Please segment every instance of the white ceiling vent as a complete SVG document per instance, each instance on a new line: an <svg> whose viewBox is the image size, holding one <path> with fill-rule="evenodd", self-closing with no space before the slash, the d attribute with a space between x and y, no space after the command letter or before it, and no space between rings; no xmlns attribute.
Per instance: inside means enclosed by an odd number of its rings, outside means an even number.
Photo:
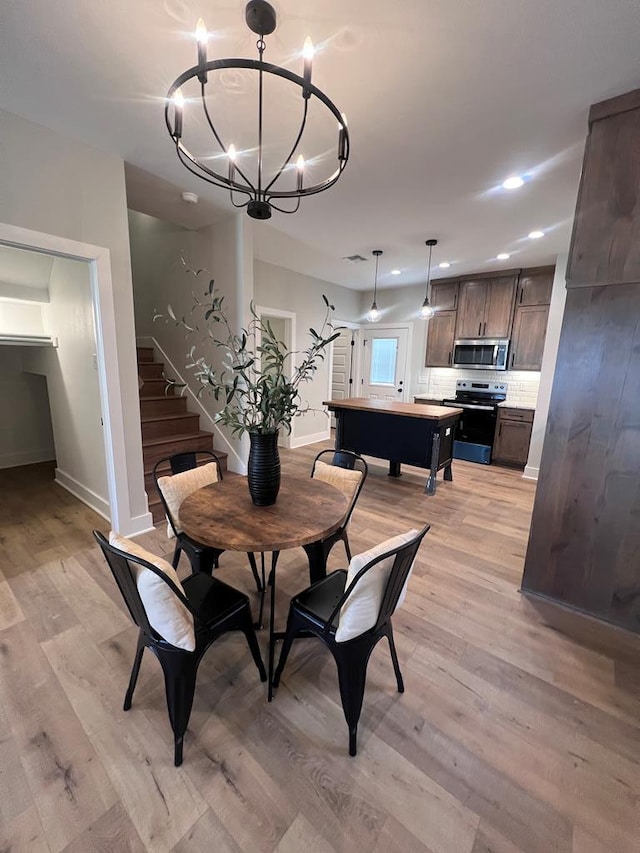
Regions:
<svg viewBox="0 0 640 853"><path fill-rule="evenodd" d="M359 254L353 254L355 255L347 256L343 257L344 260L347 260L354 263L358 263L366 261L366 258L362 256Z"/></svg>

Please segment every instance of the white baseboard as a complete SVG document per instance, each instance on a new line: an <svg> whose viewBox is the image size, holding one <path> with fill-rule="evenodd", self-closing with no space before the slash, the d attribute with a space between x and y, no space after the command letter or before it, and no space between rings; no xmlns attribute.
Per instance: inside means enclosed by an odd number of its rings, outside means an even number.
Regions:
<svg viewBox="0 0 640 853"><path fill-rule="evenodd" d="M16 467L55 460L55 450L51 448L41 449L0 454L0 469Z"/></svg>
<svg viewBox="0 0 640 853"><path fill-rule="evenodd" d="M324 431L306 436L296 437L291 439L289 444L290 448L296 448L323 441L329 440L331 437L330 427Z"/></svg>
<svg viewBox="0 0 640 853"><path fill-rule="evenodd" d="M527 465L524 470L523 478L527 479L536 480L537 482L539 475L539 468L537 467Z"/></svg>
<svg viewBox="0 0 640 853"><path fill-rule="evenodd" d="M109 502L65 472L58 468L55 468L55 482L88 506L109 522L111 518Z"/></svg>

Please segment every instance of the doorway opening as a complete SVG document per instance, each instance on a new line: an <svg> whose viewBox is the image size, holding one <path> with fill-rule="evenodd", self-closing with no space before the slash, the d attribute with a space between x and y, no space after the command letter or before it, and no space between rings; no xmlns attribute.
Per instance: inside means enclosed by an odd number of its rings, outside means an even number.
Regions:
<svg viewBox="0 0 640 853"><path fill-rule="evenodd" d="M259 318L264 322L269 324L276 338L283 343L289 352L294 352L296 336L295 328L296 313L262 306L256 306L255 310ZM287 435L281 429L278 440L279 446L287 448L292 447L295 436L295 416L291 425L291 433ZM292 370L294 365L292 356L289 361ZM260 340L256 340L257 346L260 346Z"/></svg>

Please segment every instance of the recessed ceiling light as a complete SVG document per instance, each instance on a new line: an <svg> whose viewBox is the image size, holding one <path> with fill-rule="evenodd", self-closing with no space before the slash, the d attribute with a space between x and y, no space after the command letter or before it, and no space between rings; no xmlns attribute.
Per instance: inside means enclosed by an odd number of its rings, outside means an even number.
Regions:
<svg viewBox="0 0 640 853"><path fill-rule="evenodd" d="M529 239L540 239L540 238L544 237L544 232L540 230L533 230L535 231L531 231L528 235Z"/></svg>
<svg viewBox="0 0 640 853"><path fill-rule="evenodd" d="M391 275L400 275L402 271L399 269L395 269L391 270Z"/></svg>
<svg viewBox="0 0 640 853"><path fill-rule="evenodd" d="M510 258L510 254L506 253L500 253L496 256L498 260L507 260Z"/></svg>
<svg viewBox="0 0 640 853"><path fill-rule="evenodd" d="M519 188L523 186L524 182L523 178L519 176L513 176L506 179L502 184L503 188L509 190L513 190Z"/></svg>
<svg viewBox="0 0 640 853"><path fill-rule="evenodd" d="M442 262L439 264L439 268L445 269L450 268L451 264L450 262Z"/></svg>

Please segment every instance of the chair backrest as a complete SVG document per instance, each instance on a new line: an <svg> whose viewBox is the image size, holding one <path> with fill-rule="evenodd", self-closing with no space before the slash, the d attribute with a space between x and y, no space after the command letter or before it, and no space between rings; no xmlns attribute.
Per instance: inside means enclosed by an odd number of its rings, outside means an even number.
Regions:
<svg viewBox="0 0 640 853"><path fill-rule="evenodd" d="M209 482L213 482L212 477L202 481L198 474L194 474L192 487L184 482L184 478L180 478L181 486L176 495L172 493L176 490L170 488L171 477L202 467L208 464L215 464L217 481L222 480L222 470L219 458L216 454L210 451L190 451L163 458L154 465L153 478L163 506L168 523L167 536L176 536L182 532L179 521L177 509L182 500L189 494ZM171 472L167 473L167 464Z"/></svg>
<svg viewBox="0 0 640 853"><path fill-rule="evenodd" d="M425 525L421 531L410 531L386 541L367 552L353 557L348 571L345 591L336 605L327 624L327 630L339 614L339 619L336 640L341 643L372 629L376 632L386 623L403 600L409 574L421 543L431 526Z"/></svg>
<svg viewBox="0 0 640 853"><path fill-rule="evenodd" d="M135 570L131 565L136 565L153 573L157 579L157 583L166 585L168 595L176 598L175 604L170 598L171 603L178 607L182 604L190 614L192 619L199 619L198 615L182 591L167 573L151 562L141 557L112 546L99 531L94 530L93 534L100 547L123 598L133 621L143 632L158 642L167 642L173 644L153 627L154 616L148 614L139 590Z"/></svg>
<svg viewBox="0 0 640 853"><path fill-rule="evenodd" d="M347 525L364 484L368 471L368 466L365 460L357 453L346 450L324 450L317 454L312 465L311 476L327 481L339 488L351 500L343 522L343 527ZM348 482L342 482L339 470L333 472L334 476L325 476L323 467L317 463L323 463L338 469L343 469L347 471L356 471L360 473L360 478L357 482L351 477Z"/></svg>

